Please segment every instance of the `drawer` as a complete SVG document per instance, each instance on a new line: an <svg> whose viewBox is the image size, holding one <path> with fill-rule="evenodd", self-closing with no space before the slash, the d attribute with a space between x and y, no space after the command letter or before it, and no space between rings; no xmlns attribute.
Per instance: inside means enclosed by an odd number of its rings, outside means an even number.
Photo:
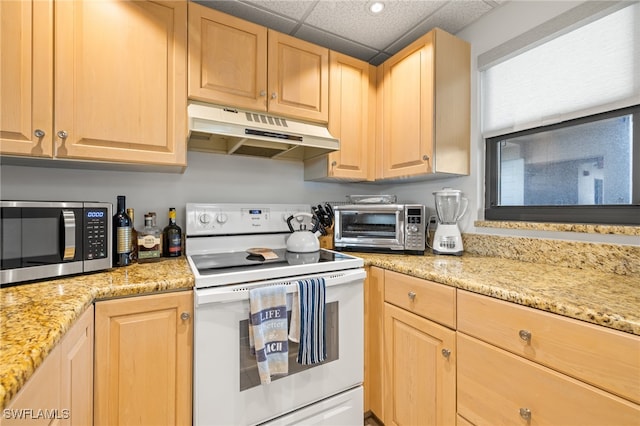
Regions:
<svg viewBox="0 0 640 426"><path fill-rule="evenodd" d="M426 280L395 272L386 270L384 293L385 301L421 316L455 329L456 323L456 287L451 287Z"/></svg>
<svg viewBox="0 0 640 426"><path fill-rule="evenodd" d="M636 402L640 404L640 337L531 308L464 291L458 289L458 330L499 347Z"/></svg>
<svg viewBox="0 0 640 426"><path fill-rule="evenodd" d="M457 409L460 416L477 426L506 424L599 426L606 425L637 425L640 418L640 406L515 355L458 332L457 339L458 360Z"/></svg>

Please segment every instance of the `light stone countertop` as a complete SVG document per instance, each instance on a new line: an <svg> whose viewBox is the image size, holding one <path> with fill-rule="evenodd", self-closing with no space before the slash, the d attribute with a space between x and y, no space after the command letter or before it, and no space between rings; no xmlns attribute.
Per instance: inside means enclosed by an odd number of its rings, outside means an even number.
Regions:
<svg viewBox="0 0 640 426"><path fill-rule="evenodd" d="M428 254L417 256L390 254L352 253L365 260L365 265L375 266L452 286L507 301L630 333L640 336L640 274L622 275L587 269L577 269L546 264L532 263L509 259L466 254L460 257Z"/></svg>
<svg viewBox="0 0 640 426"><path fill-rule="evenodd" d="M8 403L85 310L97 299L156 293L163 291L188 290L193 288L194 279L185 257L176 259L164 259L160 262L143 264L135 264L122 268L115 268L102 272L28 284L7 287L0 289L0 409L5 407Z"/></svg>
<svg viewBox="0 0 640 426"><path fill-rule="evenodd" d="M421 256L361 253L352 253L366 260L364 265L372 265L539 309L634 334L640 336L640 274L621 275L607 272L467 254L461 257L426 254ZM184 257L150 264L135 264L125 268L116 268L103 272L4 288L0 289L0 408L4 408L76 320L95 300L167 291L188 290L194 286L194 278Z"/></svg>

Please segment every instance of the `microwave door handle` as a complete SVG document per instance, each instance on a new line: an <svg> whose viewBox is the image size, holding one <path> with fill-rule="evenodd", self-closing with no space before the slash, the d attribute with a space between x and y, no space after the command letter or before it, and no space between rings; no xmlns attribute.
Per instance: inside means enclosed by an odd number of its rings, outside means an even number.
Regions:
<svg viewBox="0 0 640 426"><path fill-rule="evenodd" d="M73 260L75 256L76 248L75 244L76 238L76 224L75 215L73 211L66 210L62 210L63 238L62 244L63 246L63 261L69 260Z"/></svg>

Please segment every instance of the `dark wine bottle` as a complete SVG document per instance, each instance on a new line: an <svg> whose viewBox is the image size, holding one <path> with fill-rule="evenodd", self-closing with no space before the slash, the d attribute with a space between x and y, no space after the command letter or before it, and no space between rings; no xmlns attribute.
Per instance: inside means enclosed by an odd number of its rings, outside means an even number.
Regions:
<svg viewBox="0 0 640 426"><path fill-rule="evenodd" d="M169 224L163 229L163 239L164 245L163 252L165 257L178 257L182 255L182 232L180 227L176 223L176 213L175 208L169 208Z"/></svg>
<svg viewBox="0 0 640 426"><path fill-rule="evenodd" d="M117 211L113 217L113 256L112 263L114 267L126 266L131 263L132 239L132 223L131 219L126 212L126 200L125 196L117 196Z"/></svg>

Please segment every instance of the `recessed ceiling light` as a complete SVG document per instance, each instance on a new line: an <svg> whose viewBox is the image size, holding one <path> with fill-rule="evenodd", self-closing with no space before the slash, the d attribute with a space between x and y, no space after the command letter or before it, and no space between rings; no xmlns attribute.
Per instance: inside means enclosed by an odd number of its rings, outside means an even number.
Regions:
<svg viewBox="0 0 640 426"><path fill-rule="evenodd" d="M368 6L369 11L373 14L379 14L383 10L385 6L383 2L377 1L372 1Z"/></svg>

